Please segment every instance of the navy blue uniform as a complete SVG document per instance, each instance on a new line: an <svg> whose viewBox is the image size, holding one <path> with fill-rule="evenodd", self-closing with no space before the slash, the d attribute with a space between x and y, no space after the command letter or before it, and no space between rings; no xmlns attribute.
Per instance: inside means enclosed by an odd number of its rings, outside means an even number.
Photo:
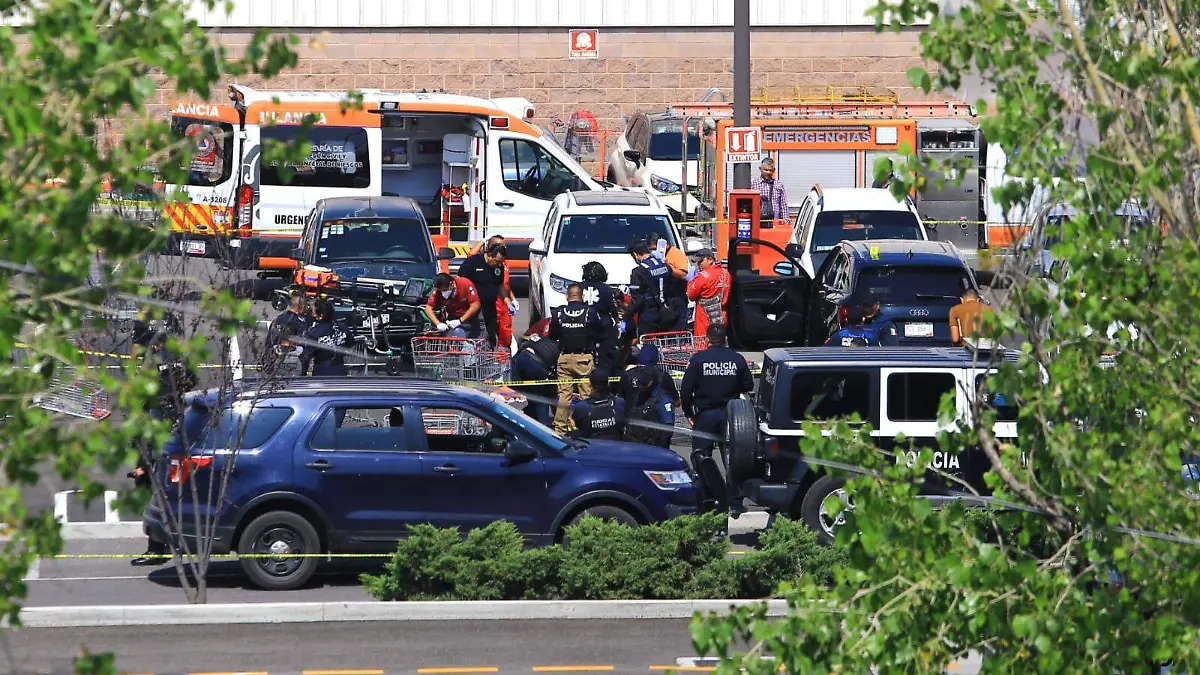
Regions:
<svg viewBox="0 0 1200 675"><path fill-rule="evenodd" d="M502 266L493 267L489 265L484 255L480 253L465 258L458 271L458 276L469 280L474 284L481 303L480 313L483 318L487 331L487 338L490 344L494 345L498 331L498 317L496 303L503 285L504 270Z"/></svg>
<svg viewBox="0 0 1200 675"><path fill-rule="evenodd" d="M619 311L613 290L607 283L592 281L586 281L581 284L583 291L584 303L596 312L604 325L604 336L600 342L597 354L597 367L611 373L616 369L618 354L618 325L620 320Z"/></svg>
<svg viewBox="0 0 1200 675"><path fill-rule="evenodd" d="M517 353L512 360L512 379L517 382L528 381L554 380L558 364L559 348L555 340L537 335L533 335L520 340ZM525 413L530 417L548 426L552 421L552 406L550 402L555 397L555 384L519 387L528 397Z"/></svg>
<svg viewBox="0 0 1200 675"><path fill-rule="evenodd" d="M681 401L685 413L695 421L694 430L720 436L725 422L726 403L753 389L753 378L745 359L737 352L725 346L714 346L699 352L692 356L686 369L680 389ZM694 451L710 447L714 441L700 439L694 436L692 442Z"/></svg>
<svg viewBox="0 0 1200 675"><path fill-rule="evenodd" d="M639 365L625 371L621 377L621 390L628 419L652 423L658 426L627 424L626 440L670 449L675 421L674 407L679 397L673 380L657 366Z"/></svg>
<svg viewBox="0 0 1200 675"><path fill-rule="evenodd" d="M624 403L621 399L610 396L598 396L594 395L571 404L571 416L577 430L572 434L578 438L620 441L623 436L626 421Z"/></svg>
<svg viewBox="0 0 1200 675"><path fill-rule="evenodd" d="M317 346L305 345L301 357L303 371L308 371L308 364L312 363L312 376L330 376L347 375L347 370L343 354L330 348L345 349L349 341L349 330L341 319L316 322L304 335L307 340L319 343Z"/></svg>
<svg viewBox="0 0 1200 675"><path fill-rule="evenodd" d="M594 355L604 334L604 326L598 314L581 301L572 301L556 310L550 324L550 337L558 343L560 354L579 354Z"/></svg>
<svg viewBox="0 0 1200 675"><path fill-rule="evenodd" d="M668 308L664 300L666 283L670 276L670 266L652 255L639 262L631 274L630 292L631 300L626 310L626 318L637 317L637 336L665 330L673 325L676 318Z"/></svg>
<svg viewBox="0 0 1200 675"><path fill-rule="evenodd" d="M877 342L882 346L895 346L899 344L897 328L891 320L877 316L874 320L866 324L865 328L873 333L876 337Z"/></svg>
<svg viewBox="0 0 1200 675"><path fill-rule="evenodd" d="M269 328L268 333L267 347L269 349L279 345L281 339L288 328L294 329L294 335L304 335L311 326L310 321L305 317L300 316L289 310L282 313L275 318Z"/></svg>

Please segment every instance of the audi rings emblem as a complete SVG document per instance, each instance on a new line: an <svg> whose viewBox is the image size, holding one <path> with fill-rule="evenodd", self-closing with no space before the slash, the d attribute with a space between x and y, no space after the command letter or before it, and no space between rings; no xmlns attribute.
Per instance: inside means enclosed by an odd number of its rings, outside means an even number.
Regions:
<svg viewBox="0 0 1200 675"><path fill-rule="evenodd" d="M928 309L911 309L909 312L910 316L920 317L929 316L930 312Z"/></svg>

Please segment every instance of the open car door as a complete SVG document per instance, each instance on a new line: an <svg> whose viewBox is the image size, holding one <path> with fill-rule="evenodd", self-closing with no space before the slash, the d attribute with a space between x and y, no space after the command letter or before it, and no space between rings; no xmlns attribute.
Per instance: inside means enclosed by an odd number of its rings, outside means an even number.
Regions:
<svg viewBox="0 0 1200 675"><path fill-rule="evenodd" d="M762 275L731 259L729 266L733 280L729 305L731 339L738 348L749 349L768 346L791 345L804 345L807 334L807 305L811 282L798 261L771 242L758 239L737 239L736 246L731 245L731 258L748 256L737 251L744 245L766 246L779 253L784 259L775 265L776 276Z"/></svg>

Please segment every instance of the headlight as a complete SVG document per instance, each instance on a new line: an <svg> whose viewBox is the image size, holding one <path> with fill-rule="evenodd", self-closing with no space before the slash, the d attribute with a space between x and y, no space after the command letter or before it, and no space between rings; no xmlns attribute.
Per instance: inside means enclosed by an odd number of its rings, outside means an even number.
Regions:
<svg viewBox="0 0 1200 675"><path fill-rule="evenodd" d="M560 277L552 273L549 278L550 286L556 292L565 295L569 286L578 283L574 281Z"/></svg>
<svg viewBox="0 0 1200 675"><path fill-rule="evenodd" d="M665 490L672 490L690 486L692 483L692 479L686 470L680 470L676 471L644 471L645 475L660 489Z"/></svg>
<svg viewBox="0 0 1200 675"><path fill-rule="evenodd" d="M678 184L657 175L651 174L651 186L656 190L663 193L677 193L681 191L681 186Z"/></svg>

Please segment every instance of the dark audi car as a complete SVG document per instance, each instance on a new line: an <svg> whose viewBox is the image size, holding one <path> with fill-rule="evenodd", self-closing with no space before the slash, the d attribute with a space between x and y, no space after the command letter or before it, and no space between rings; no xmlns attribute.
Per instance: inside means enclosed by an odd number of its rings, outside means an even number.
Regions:
<svg viewBox="0 0 1200 675"><path fill-rule="evenodd" d="M751 240L758 245L774 248L788 259L774 267L778 276L739 273L735 278L730 301L731 323L736 341L742 347L779 345L820 346L838 329L845 309L860 304L866 296L879 300L881 315L895 322L900 346L945 346L950 344L948 314L967 288L978 290L976 278L956 247L948 243L933 241L881 240L843 241L831 250L812 280L807 277L793 255L792 245L785 252L765 241Z"/></svg>
<svg viewBox="0 0 1200 675"><path fill-rule="evenodd" d="M684 459L668 449L618 442L569 440L482 392L439 382L406 378L357 377L353 378L311 378L259 387L246 381L233 391L192 393L175 438L165 448L157 469L171 509L179 514L182 534L194 548L197 518L189 482L197 488L201 527L213 526L213 553L257 554L240 561L253 584L269 590L292 589L307 583L321 559L296 554L391 552L412 525L425 523L467 531L501 519L513 522L532 544L558 541L567 526L588 515L637 525L697 512L700 495ZM144 513L143 528L149 537L164 542L176 531L153 504ZM227 474L229 487L219 505L210 505L206 495Z"/></svg>

